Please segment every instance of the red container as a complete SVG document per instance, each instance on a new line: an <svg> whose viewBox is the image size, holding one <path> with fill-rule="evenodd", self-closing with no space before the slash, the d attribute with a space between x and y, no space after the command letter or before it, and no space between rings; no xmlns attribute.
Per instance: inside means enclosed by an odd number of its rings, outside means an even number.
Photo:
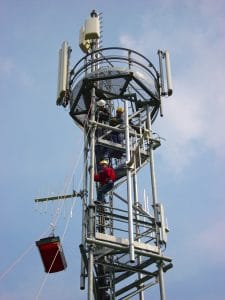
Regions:
<svg viewBox="0 0 225 300"><path fill-rule="evenodd" d="M40 241L36 241L36 244L39 249L39 250L42 260L44 266L45 272L50 273L52 273L64 270L67 266L65 258L59 237L53 237L44 238L39 240Z"/></svg>

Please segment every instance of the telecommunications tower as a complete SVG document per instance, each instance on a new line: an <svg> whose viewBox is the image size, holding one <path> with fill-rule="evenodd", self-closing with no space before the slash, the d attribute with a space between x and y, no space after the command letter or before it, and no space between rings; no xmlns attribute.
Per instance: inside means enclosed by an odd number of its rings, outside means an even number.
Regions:
<svg viewBox="0 0 225 300"><path fill-rule="evenodd" d="M140 300L144 300L144 291L155 285L159 285L159 299L165 300L164 273L172 267L172 259L164 255L167 242L168 227L162 203L158 203L154 162L154 153L161 144L159 136L154 134L152 130L152 125L158 115L163 115L162 106L162 97L172 95L172 88L169 52L158 50L159 66L159 72L148 58L134 50L120 47L112 47L102 48L101 43L101 15L93 10L80 31L79 47L86 54L72 67L70 66L71 54L71 49L67 42L63 42L59 55L59 68L57 105L67 107L70 115L83 132L84 137L83 160L83 188L80 193L67 196L80 196L82 200L82 235L80 247L81 258L80 281L80 289L87 289L87 300L97 300L130 299L136 295ZM96 172L99 172L99 163L103 160L115 170L116 178L114 185L105 195L105 202L100 203L95 200L99 189L99 183L94 181ZM150 187L150 205L139 178L143 172L146 181ZM122 121L118 123L114 122L116 111L120 110Z"/></svg>

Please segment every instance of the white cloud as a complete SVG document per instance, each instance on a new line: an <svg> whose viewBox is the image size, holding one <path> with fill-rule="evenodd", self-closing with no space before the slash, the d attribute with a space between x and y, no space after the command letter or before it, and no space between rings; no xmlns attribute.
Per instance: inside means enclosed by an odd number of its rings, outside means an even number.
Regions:
<svg viewBox="0 0 225 300"><path fill-rule="evenodd" d="M10 76L13 72L13 71L15 68L15 66L12 60L8 58L6 58L0 57L0 75L3 76Z"/></svg>
<svg viewBox="0 0 225 300"><path fill-rule="evenodd" d="M2 78L1 81L5 80L3 79L10 80L14 83L16 82L23 87L27 88L28 87L34 87L34 81L33 79L28 72L18 65L12 58L8 57L0 57L0 77Z"/></svg>
<svg viewBox="0 0 225 300"><path fill-rule="evenodd" d="M205 250L204 251L204 255L206 258L209 257L213 257L213 263L219 263L224 264L225 262L225 251L224 253L225 245L225 240L224 233L225 223L224 216L218 219L219 218L217 218L210 227L206 228L203 232L201 232L197 238L199 246L200 247Z"/></svg>
<svg viewBox="0 0 225 300"><path fill-rule="evenodd" d="M150 49L157 47L165 47L171 49L171 56L174 90L174 94L171 98L164 100L164 104L165 120L156 123L161 123L159 134L163 135L166 139L171 141L167 144L168 149L163 154L165 160L172 164L174 169L178 171L182 170L190 161L194 156L198 155L195 145L200 145L213 152L218 159L225 159L224 153L225 143L223 128L224 124L225 103L224 98L225 91L224 78L224 66L223 59L225 48L224 36L225 32L220 25L221 16L217 18L219 12L219 8L210 11L209 5L214 5L208 3L208 9L204 8L203 1L200 6L196 6L193 15L198 14L201 22L207 26L192 28L189 20L181 20L180 26L172 29L174 22L171 18L168 11L168 22L164 21L171 30L168 35L168 30L152 26L152 12L146 14L143 18L143 26L142 35L137 38L131 35L125 34L120 36L120 41L122 45L139 51L149 57ZM209 19L213 21L208 22Z"/></svg>

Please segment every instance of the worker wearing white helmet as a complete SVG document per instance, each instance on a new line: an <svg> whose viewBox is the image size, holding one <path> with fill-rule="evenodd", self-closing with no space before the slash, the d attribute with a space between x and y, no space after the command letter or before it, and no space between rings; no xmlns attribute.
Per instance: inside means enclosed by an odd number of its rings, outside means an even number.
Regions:
<svg viewBox="0 0 225 300"><path fill-rule="evenodd" d="M104 107L106 104L105 100L101 99L97 102L97 105L100 107Z"/></svg>
<svg viewBox="0 0 225 300"><path fill-rule="evenodd" d="M106 101L102 99L101 99L97 101L96 111L95 118L96 122L106 124L108 125L109 123L110 114L107 104L106 106ZM107 157L108 157L108 151L107 147L103 147L103 146L96 143L95 149L96 159L97 164L99 165L99 162L102 158ZM105 133L107 130L99 124L96 128L95 135L97 139L102 137ZM99 170L100 168L98 167L97 169Z"/></svg>
<svg viewBox="0 0 225 300"><path fill-rule="evenodd" d="M101 98L98 102L97 100L97 104L96 117L97 122L101 122L100 123L104 121L105 122L107 122L109 119L109 114L110 116L108 108L106 106L106 101L102 99Z"/></svg>

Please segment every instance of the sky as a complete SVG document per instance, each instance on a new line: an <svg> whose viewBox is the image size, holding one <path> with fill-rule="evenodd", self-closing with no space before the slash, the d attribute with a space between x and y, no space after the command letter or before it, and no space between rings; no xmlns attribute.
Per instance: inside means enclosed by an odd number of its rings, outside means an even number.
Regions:
<svg viewBox="0 0 225 300"><path fill-rule="evenodd" d="M67 40L72 48L71 65L75 64L83 55L78 45L80 28L93 9L103 13L103 47L124 46L144 54L158 68L158 49L170 51L174 95L163 100L164 118L157 117L152 129L162 137L162 145L155 153L155 160L158 197L164 205L170 229L166 255L172 257L174 267L165 274L166 297L170 300L225 300L225 206L224 202L225 154L224 123L225 103L224 57L225 49L225 2L221 0L183 0L134 1L128 0L85 0L79 1L73 0L30 0L0 0L0 97L1 101L0 120L1 145L0 150L0 197L1 201L0 218L0 300L60 299L69 300L87 300L87 292L79 289L80 264L79 247L81 236L81 199L67 200L62 208L58 202L35 206L34 198L67 193L81 188L82 145L82 134L69 115L67 109L55 106L58 70L58 51L63 41ZM67 271L45 275L35 242L48 233L57 218L56 234L63 238L63 247L68 265ZM158 290L149 288L145 294L147 299L159 299Z"/></svg>

